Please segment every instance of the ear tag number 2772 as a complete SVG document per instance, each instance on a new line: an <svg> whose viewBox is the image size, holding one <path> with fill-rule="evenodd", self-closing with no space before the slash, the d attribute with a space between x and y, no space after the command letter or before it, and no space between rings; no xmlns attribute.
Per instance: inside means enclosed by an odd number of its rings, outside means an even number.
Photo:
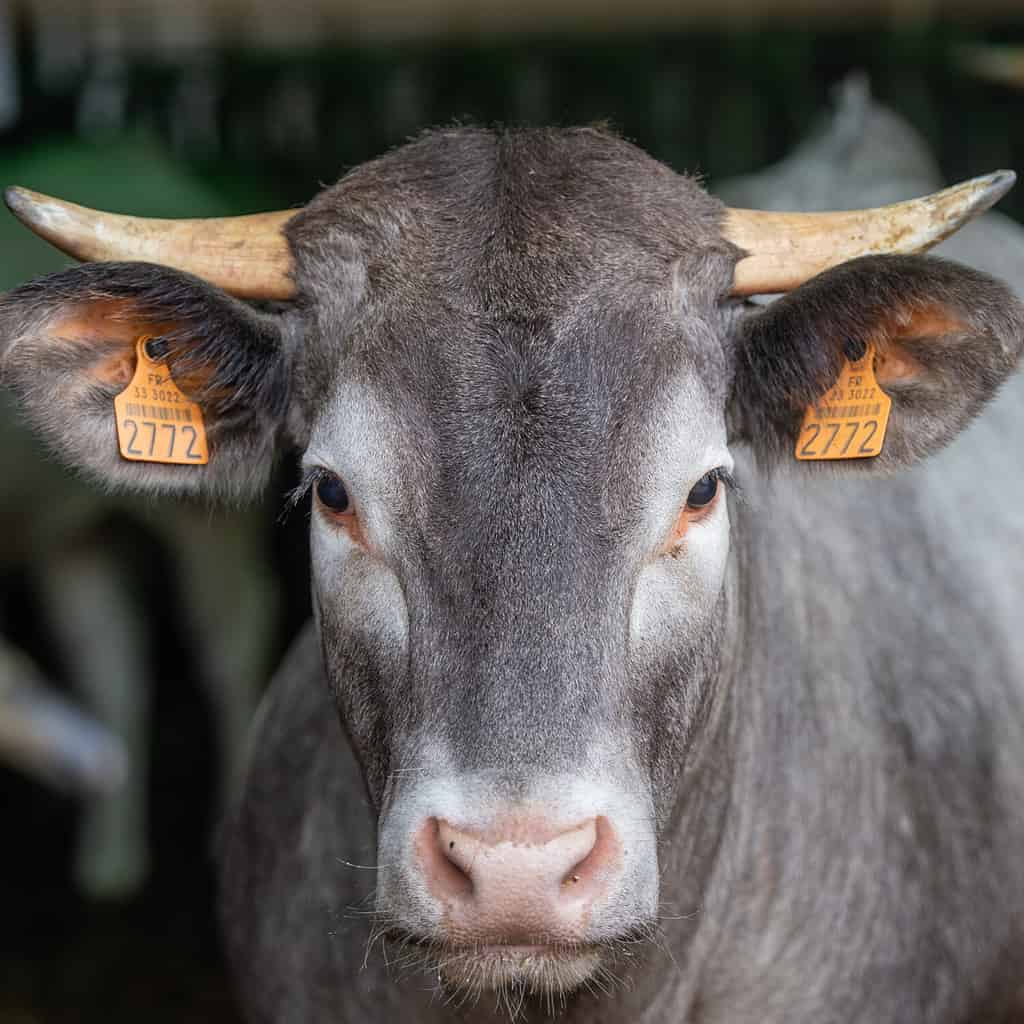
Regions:
<svg viewBox="0 0 1024 1024"><path fill-rule="evenodd" d="M186 397L173 380L166 364L153 361L147 350L148 337L141 337L136 344L137 363L134 376L127 388L115 397L114 402L120 455L127 460L182 465L205 465L208 461L207 439L200 406Z"/></svg>
<svg viewBox="0 0 1024 1024"><path fill-rule="evenodd" d="M874 346L869 344L860 360L845 362L837 382L815 405L808 408L796 444L795 455L798 460L828 460L876 457L882 450L891 407L891 400L878 383L874 373Z"/></svg>

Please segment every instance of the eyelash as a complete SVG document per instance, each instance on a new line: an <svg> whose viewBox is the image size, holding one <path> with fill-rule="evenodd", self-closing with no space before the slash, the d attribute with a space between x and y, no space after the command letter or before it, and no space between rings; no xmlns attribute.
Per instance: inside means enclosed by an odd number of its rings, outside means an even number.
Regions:
<svg viewBox="0 0 1024 1024"><path fill-rule="evenodd" d="M732 481L731 473L723 467L718 467L710 471L710 475L715 479L728 485L730 485Z"/></svg>
<svg viewBox="0 0 1024 1024"><path fill-rule="evenodd" d="M285 507L286 511L293 509L300 504L312 490L320 479L329 473L324 467L310 467L304 471L299 483L285 495Z"/></svg>
<svg viewBox="0 0 1024 1024"><path fill-rule="evenodd" d="M719 482L725 485L730 492L742 499L742 493L734 477L730 471L724 467L716 467L707 474Z"/></svg>

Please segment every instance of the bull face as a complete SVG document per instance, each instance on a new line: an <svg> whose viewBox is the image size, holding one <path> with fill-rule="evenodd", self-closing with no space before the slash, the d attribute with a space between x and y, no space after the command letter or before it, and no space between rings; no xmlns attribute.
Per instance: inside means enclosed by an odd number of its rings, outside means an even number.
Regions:
<svg viewBox="0 0 1024 1024"><path fill-rule="evenodd" d="M414 380L402 369L374 374L360 345L340 356L327 405L314 423L304 459L312 491L313 590L328 671L341 716L361 758L380 822L378 907L388 920L417 939L446 944L442 959L450 976L527 972L539 987L577 983L599 963L594 943L618 943L654 925L657 905L656 821L667 818L688 742L707 702L721 636L721 598L727 558L729 456L721 394L689 364L630 356L630 333L660 337L664 351L685 351L679 325L646 305L598 329L601 317L563 324L453 317L409 341L426 376ZM577 356L600 347L609 359ZM521 952L556 947L546 958Z"/></svg>
<svg viewBox="0 0 1024 1024"><path fill-rule="evenodd" d="M604 966L609 953L655 926L658 905L657 822L667 820L694 726L707 709L719 647L728 546L727 331L731 255L710 230L703 237L700 285L694 288L651 213L622 194L638 218L604 215L599 180L570 177L571 147L548 146L542 156L535 137L513 142L502 178L491 155L466 176L467 153L483 139L472 135L435 154L434 182L417 201L417 225L408 239L351 216L378 207L380 180L348 183L346 245L356 238L357 268L307 247L326 218L337 224L335 197L323 197L294 223L296 252L316 298L316 319L306 332L323 377L310 392L305 462L312 499L313 588L329 677L379 815L378 909L395 930L436 948L445 975L453 981L520 982L550 992L573 987ZM694 189L688 199L695 236L712 220L709 200ZM574 196L560 201L555 183L529 173L538 157ZM504 189L520 197L495 232L495 204ZM462 236L447 253L437 250L444 224L454 218ZM617 146L593 152L608 174L617 168Z"/></svg>
<svg viewBox="0 0 1024 1024"><path fill-rule="evenodd" d="M379 816L379 911L393 929L431 949L451 982L560 994L592 979L657 923L659 847L687 796L687 773L728 720L722 709L738 647L742 576L729 551L732 477L765 472L792 447L803 412L834 380L844 355L872 341L886 357L879 379L894 401L885 451L868 468L892 470L949 441L1014 366L1024 333L1024 314L1005 287L967 269L911 257L869 257L824 272L763 311L736 299L741 252L724 235L755 245L705 192L613 137L596 132L495 134L463 129L429 136L353 173L286 223L295 301L261 312L186 274L142 263L94 264L25 286L0 303L3 372L34 423L66 457L108 479L145 488L240 493L258 487L283 436L301 447L312 511L313 593L329 684ZM204 404L212 456L204 469L118 461L110 399L121 389L137 336L159 333L173 374ZM797 284L783 273L766 279L775 289Z"/></svg>

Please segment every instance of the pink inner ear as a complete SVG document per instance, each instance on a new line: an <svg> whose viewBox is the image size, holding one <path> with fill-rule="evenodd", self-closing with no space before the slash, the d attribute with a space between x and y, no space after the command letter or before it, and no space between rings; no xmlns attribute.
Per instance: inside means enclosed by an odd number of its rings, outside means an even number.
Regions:
<svg viewBox="0 0 1024 1024"><path fill-rule="evenodd" d="M882 386L905 384L919 379L927 372L919 360L910 355L900 343L905 339L923 342L947 335L967 331L969 326L941 306L930 306L925 308L913 310L884 324L876 337L876 352L874 366L876 378Z"/></svg>
<svg viewBox="0 0 1024 1024"><path fill-rule="evenodd" d="M876 349L873 369L877 380L882 387L907 383L917 380L925 373L924 367L894 343L890 342Z"/></svg>
<svg viewBox="0 0 1024 1024"><path fill-rule="evenodd" d="M48 333L54 340L66 343L87 345L99 342L120 341L132 347L141 333L151 334L158 333L157 325L142 323L136 314L133 303L126 299L108 299L94 301L71 307L62 318L52 324Z"/></svg>
<svg viewBox="0 0 1024 1024"><path fill-rule="evenodd" d="M912 310L906 320L900 324L899 328L891 332L894 338L927 339L968 330L968 326L958 317L949 312L945 307L938 304Z"/></svg>
<svg viewBox="0 0 1024 1024"><path fill-rule="evenodd" d="M47 333L50 340L55 344L97 347L96 359L88 371L96 382L109 388L121 390L131 381L136 365L135 344L140 335L158 335L169 330L172 325L141 321L132 301L127 299L108 299L89 302L73 307L51 325ZM119 347L111 351L111 342Z"/></svg>
<svg viewBox="0 0 1024 1024"><path fill-rule="evenodd" d="M96 363L91 371L93 377L100 382L122 389L129 384L134 374L136 360L132 352L115 355Z"/></svg>

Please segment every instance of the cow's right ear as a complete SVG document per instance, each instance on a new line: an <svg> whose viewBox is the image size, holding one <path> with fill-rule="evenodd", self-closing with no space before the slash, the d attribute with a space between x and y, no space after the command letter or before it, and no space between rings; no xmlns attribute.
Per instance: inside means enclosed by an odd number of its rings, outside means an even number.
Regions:
<svg viewBox="0 0 1024 1024"><path fill-rule="evenodd" d="M289 404L291 358L299 331L297 315L261 312L191 275L148 263L90 263L34 281L0 297L0 380L13 390L27 419L62 459L111 486L153 491L208 494L231 498L252 495L265 485ZM136 367L136 344L143 335L161 339L161 357L181 390L202 408L210 457L207 465L171 465L123 459L119 452L113 399L130 384Z"/></svg>

